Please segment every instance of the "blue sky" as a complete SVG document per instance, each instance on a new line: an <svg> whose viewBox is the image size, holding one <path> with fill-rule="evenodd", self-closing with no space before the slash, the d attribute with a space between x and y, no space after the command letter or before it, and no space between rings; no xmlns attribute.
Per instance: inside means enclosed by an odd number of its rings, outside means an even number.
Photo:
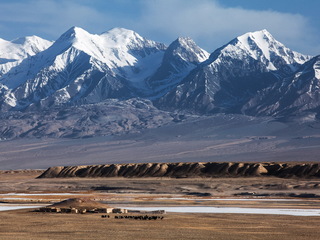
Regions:
<svg viewBox="0 0 320 240"><path fill-rule="evenodd" d="M115 27L122 27L134 30L144 37L169 44L180 36L187 36L193 38L199 46L210 52L221 46L237 36L250 31L266 29L278 40L293 50L307 54L316 55L320 54L320 1L316 0L9 0L0 0L0 38L11 40L23 36L36 35L49 40L55 40L64 32L73 26L81 27L92 33L98 34Z"/></svg>

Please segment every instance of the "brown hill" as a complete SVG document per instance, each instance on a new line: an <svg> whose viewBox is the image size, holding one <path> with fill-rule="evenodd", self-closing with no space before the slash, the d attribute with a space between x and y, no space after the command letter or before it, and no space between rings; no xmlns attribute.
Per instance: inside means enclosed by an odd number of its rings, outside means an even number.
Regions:
<svg viewBox="0 0 320 240"><path fill-rule="evenodd" d="M111 207L106 204L100 203L91 199L87 198L71 198L51 205L47 207L64 208L68 208L85 209L104 208L109 208Z"/></svg>
<svg viewBox="0 0 320 240"><path fill-rule="evenodd" d="M130 164L93 165L89 166L66 166L50 167L42 174L37 178L80 177L170 177L174 178L189 177L221 177L260 176L295 177L301 177L305 178L316 177L320 177L320 164L306 163L297 164L279 163L235 163L197 162L195 163L152 163Z"/></svg>

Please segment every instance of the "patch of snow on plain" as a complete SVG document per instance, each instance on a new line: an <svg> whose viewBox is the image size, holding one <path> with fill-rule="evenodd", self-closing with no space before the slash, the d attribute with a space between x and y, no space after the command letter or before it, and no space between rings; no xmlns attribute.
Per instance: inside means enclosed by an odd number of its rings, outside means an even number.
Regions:
<svg viewBox="0 0 320 240"><path fill-rule="evenodd" d="M0 196L54 196L58 195L56 196L63 195L85 195L82 193L7 193L5 194L0 194Z"/></svg>
<svg viewBox="0 0 320 240"><path fill-rule="evenodd" d="M0 211L16 210L20 209L37 208L45 206L43 205L29 205L13 204L0 204Z"/></svg>
<svg viewBox="0 0 320 240"><path fill-rule="evenodd" d="M236 199L238 198L212 198L208 199L202 198L204 199L198 198L157 198L157 200L175 200L192 201L272 201L270 202L276 201L274 202L281 201L302 201L298 199L272 199L254 198L248 198L246 199L242 198Z"/></svg>
<svg viewBox="0 0 320 240"><path fill-rule="evenodd" d="M303 216L320 216L320 209L286 209L264 208L251 208L229 207L218 207L196 206L192 206L170 207L164 207L122 207L129 210L153 211L160 210L164 210L168 212L185 213L226 213L231 214L229 213L240 214L256 214L280 215Z"/></svg>

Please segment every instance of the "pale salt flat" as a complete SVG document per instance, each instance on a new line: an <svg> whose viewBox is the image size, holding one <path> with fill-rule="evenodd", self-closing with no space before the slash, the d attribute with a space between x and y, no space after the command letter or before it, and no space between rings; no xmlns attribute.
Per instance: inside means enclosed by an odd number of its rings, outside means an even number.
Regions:
<svg viewBox="0 0 320 240"><path fill-rule="evenodd" d="M218 207L196 206L170 207L164 207L158 206L160 207L121 207L130 210L153 211L160 210L164 210L168 212L185 213L214 213L249 214L267 214L280 215L303 216L320 216L320 209L289 209L281 208L277 209L273 208L251 208L229 207Z"/></svg>
<svg viewBox="0 0 320 240"><path fill-rule="evenodd" d="M16 204L0 204L0 211L16 210L20 209L37 208L45 206L43 205L24 205L18 204L20 205Z"/></svg>
<svg viewBox="0 0 320 240"><path fill-rule="evenodd" d="M192 201L269 201L273 202L284 201L302 201L299 199L272 199L254 198L238 198L208 198L204 199L200 198L184 198L180 197L182 198L158 198L154 200L175 200Z"/></svg>
<svg viewBox="0 0 320 240"><path fill-rule="evenodd" d="M30 198L18 198L11 197L7 198L0 198L0 200L30 200Z"/></svg>
<svg viewBox="0 0 320 240"><path fill-rule="evenodd" d="M0 194L0 198L2 196L51 196L68 195L87 195L83 193L7 193L5 194Z"/></svg>

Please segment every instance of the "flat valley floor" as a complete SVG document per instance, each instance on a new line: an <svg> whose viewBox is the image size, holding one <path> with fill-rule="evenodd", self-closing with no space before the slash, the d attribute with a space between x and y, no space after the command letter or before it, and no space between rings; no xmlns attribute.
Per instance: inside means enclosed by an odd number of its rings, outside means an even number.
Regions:
<svg viewBox="0 0 320 240"><path fill-rule="evenodd" d="M273 240L278 239L287 240L298 240L303 239L314 240L319 239L320 232L319 225L319 217L306 217L267 215L233 214L180 214L166 213L164 220L150 221L145 221L121 219L105 219L100 217L100 214L85 214L81 215L63 214L49 214L28 212L30 210L18 210L14 211L0 212L0 239L40 239L130 239L217 239L221 240L226 239L230 240L257 239Z"/></svg>
<svg viewBox="0 0 320 240"><path fill-rule="evenodd" d="M251 196L252 201L243 201L244 197L235 197L235 194L243 192L270 193L291 192L297 194L305 193L318 195L320 180L287 179L259 177L255 178L223 178L201 179L163 179L149 178L145 179L103 178L35 179L42 171L0 171L0 203L19 203L48 204L72 197L84 196L105 202L113 206L160 206L190 206L241 207L320 209L320 198L306 199L291 199L294 201L257 201ZM41 213L33 212L29 209L7 211L0 211L0 239L134 239L242 239L281 239L286 240L319 239L320 231L320 216L297 216L253 214L173 213L166 213L163 220L147 221L124 219L115 219L113 214L110 218L101 218L101 214L71 214ZM221 201L199 201L199 199L208 199L221 197ZM222 201L230 197L233 201ZM203 197L210 193L211 197Z"/></svg>

